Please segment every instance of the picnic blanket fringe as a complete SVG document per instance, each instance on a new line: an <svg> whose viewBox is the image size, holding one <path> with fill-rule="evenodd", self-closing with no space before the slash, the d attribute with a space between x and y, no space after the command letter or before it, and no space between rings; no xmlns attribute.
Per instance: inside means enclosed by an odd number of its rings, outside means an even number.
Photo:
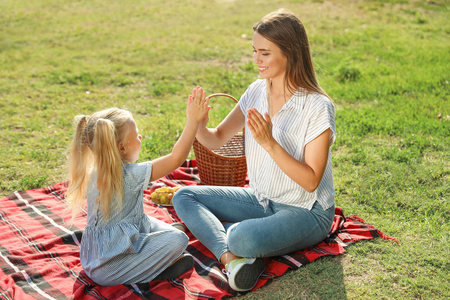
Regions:
<svg viewBox="0 0 450 300"><path fill-rule="evenodd" d="M153 281L148 283L107 287L96 285L82 270L79 258L79 247L86 222L86 213L82 212L72 221L64 197L68 182L62 182L48 187L25 191L19 191L0 199L0 229L2 236L0 243L0 299L219 299L240 294L229 287L226 277L221 271L223 267L215 258L209 250L187 231L190 240L186 251L195 257L195 265L192 270L173 280ZM334 221L328 237L319 244L304 250L277 257L266 258L266 269L253 290L263 287L270 279L281 276L290 269L296 269L325 255L338 255L344 253L347 246L358 241L380 237L384 239L398 241L385 234L355 215L345 217L342 208L336 207ZM200 184L195 160L187 160L182 166L170 174L150 184L149 189L144 191L144 209L147 214L168 223L181 222L173 208L155 204L150 201L150 185L161 182L169 186L182 185L195 185Z"/></svg>
<svg viewBox="0 0 450 300"><path fill-rule="evenodd" d="M369 228L372 228L377 231L379 237L386 240L392 240L398 243L400 243L398 240L385 234L371 225L367 224L365 225ZM365 221L361 218L356 215L352 215L346 218L346 219L350 221L357 221L363 224L365 224Z"/></svg>

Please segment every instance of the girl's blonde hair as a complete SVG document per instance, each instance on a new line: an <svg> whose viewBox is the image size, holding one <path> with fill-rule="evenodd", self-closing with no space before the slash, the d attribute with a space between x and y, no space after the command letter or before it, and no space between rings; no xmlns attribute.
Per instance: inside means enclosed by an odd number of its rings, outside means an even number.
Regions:
<svg viewBox="0 0 450 300"><path fill-rule="evenodd" d="M299 87L303 88L309 92L317 92L329 97L318 82L314 68L311 54L309 41L304 27L301 21L290 11L284 9L280 9L267 15L254 25L253 30L261 35L265 38L278 46L287 59L287 64L285 76L285 87L289 92L294 93Z"/></svg>
<svg viewBox="0 0 450 300"><path fill-rule="evenodd" d="M111 108L94 113L92 116L83 115L75 116L74 121L75 131L71 145L69 163L69 185L66 196L74 217L81 209L83 201L86 198L88 183L93 170L97 172L97 180L96 185L100 195L96 200L105 217L109 219L111 211L111 200L117 196L119 208L121 207L123 198L123 164L121 155L117 144L125 138L129 127L124 125L133 120L132 114L128 111L116 108Z"/></svg>

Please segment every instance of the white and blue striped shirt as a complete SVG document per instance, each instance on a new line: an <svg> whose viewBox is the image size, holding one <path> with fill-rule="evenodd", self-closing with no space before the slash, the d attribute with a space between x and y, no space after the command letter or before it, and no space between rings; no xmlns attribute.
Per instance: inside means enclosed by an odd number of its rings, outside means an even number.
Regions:
<svg viewBox="0 0 450 300"><path fill-rule="evenodd" d="M286 175L270 156L256 141L253 137L246 121L245 130L245 149L250 186L261 204L266 208L269 200L280 203L305 208L310 210L317 200L325 210L334 204L334 189L332 172L331 149L329 151L328 159L323 177L317 189L313 193L308 192ZM325 96L318 93L308 93L300 87L272 119L273 126L272 134L275 139L288 153L301 162L305 162L304 151L306 144L312 141L327 129L330 128L332 132L330 145L334 142L336 137L334 104ZM263 115L268 111L266 84L265 79L259 79L250 85L239 101L242 112L246 116L247 110L254 107Z"/></svg>

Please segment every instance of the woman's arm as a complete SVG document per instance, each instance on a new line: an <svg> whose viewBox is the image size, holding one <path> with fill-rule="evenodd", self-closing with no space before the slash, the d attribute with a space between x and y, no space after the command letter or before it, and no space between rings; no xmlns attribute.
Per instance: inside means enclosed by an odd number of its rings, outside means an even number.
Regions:
<svg viewBox="0 0 450 300"><path fill-rule="evenodd" d="M318 186L323 176L328 158L331 134L331 129L329 128L323 132L316 138L310 142L305 147L305 164L299 161L293 157L283 148L278 143L272 136L272 125L270 117L266 114L264 119L257 110L253 108L248 110L248 125L251 132L256 141L266 150L275 162L284 172L288 176L307 191L312 193Z"/></svg>
<svg viewBox="0 0 450 300"><path fill-rule="evenodd" d="M228 141L240 130L244 127L245 123L245 117L240 107L238 102L233 109L225 118L216 128L207 128L208 117L207 114L202 121L198 129L196 137L200 143L209 149L213 150L218 149L222 146Z"/></svg>
<svg viewBox="0 0 450 300"><path fill-rule="evenodd" d="M183 131L180 137L174 146L171 153L165 156L156 159L152 161L152 173L150 181L153 181L166 175L180 166L186 159L189 154L193 142L200 123L207 113L209 100L206 95L203 89L197 86L187 100L187 110L186 108L187 121Z"/></svg>

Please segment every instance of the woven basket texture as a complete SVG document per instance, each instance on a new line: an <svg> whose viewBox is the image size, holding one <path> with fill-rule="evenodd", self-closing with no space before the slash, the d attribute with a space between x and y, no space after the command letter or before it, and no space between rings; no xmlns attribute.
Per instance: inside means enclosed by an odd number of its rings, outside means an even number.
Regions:
<svg viewBox="0 0 450 300"><path fill-rule="evenodd" d="M196 139L193 144L195 157L197 161L197 165L201 182L206 185L225 186L244 186L246 183L247 169L244 144L244 140L245 136L243 132L239 132L235 136L219 149L211 150L204 146ZM210 98L220 96L231 98L237 103L238 101L233 97L227 94L215 94L208 96Z"/></svg>

